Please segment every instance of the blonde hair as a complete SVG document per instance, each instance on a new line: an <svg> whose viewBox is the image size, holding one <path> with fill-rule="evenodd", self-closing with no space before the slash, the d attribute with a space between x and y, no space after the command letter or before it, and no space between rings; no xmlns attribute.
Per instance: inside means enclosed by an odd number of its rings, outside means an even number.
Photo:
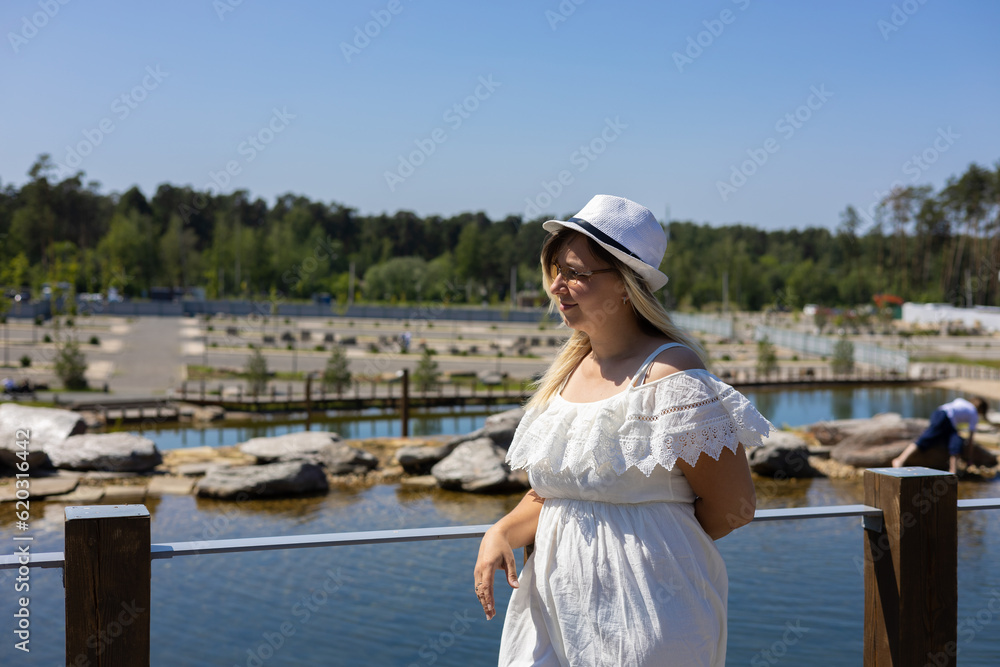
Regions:
<svg viewBox="0 0 1000 667"><path fill-rule="evenodd" d="M557 310L558 298L549 291L554 275L553 265L555 257L570 240L578 235L586 239L590 250L593 255L611 266L622 281L634 314L643 330L652 335L663 336L672 341L680 343L693 350L704 363L705 357L704 351L696 339L674 324L666 310L655 297L643 278L630 267L606 250L590 237L569 229L562 229L549 235L544 243L541 254L543 285L550 299L549 312ZM555 359L539 381L537 389L525 408L541 407L551 400L581 361L592 350L589 335L576 329L561 348ZM614 300L606 304L605 312L612 314L621 306Z"/></svg>

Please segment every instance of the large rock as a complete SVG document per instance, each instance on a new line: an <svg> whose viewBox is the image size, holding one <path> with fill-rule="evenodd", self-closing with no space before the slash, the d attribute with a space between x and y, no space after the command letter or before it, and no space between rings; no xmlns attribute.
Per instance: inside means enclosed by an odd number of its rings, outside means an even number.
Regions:
<svg viewBox="0 0 1000 667"><path fill-rule="evenodd" d="M494 444L506 450L510 446L516 429L524 415L524 408L516 408L489 416L485 421L483 429L484 435L492 439Z"/></svg>
<svg viewBox="0 0 1000 667"><path fill-rule="evenodd" d="M517 408L492 415L486 419L483 427L467 434L457 436L447 443L453 446L485 437L490 438L497 446L507 449L511 443L517 426L524 414L523 408Z"/></svg>
<svg viewBox="0 0 1000 667"><path fill-rule="evenodd" d="M809 464L809 450L807 442L799 436L786 431L772 431L770 435L764 439L762 445L748 450L748 462L752 471L757 474L781 479L814 477L821 474Z"/></svg>
<svg viewBox="0 0 1000 667"><path fill-rule="evenodd" d="M323 493L327 492L329 487L326 476L322 468L315 464L300 461L274 463L261 465L225 467L211 470L199 481L196 490L198 496L223 499L233 499L240 500L254 498L285 497Z"/></svg>
<svg viewBox="0 0 1000 667"><path fill-rule="evenodd" d="M315 431L301 431L278 436L257 438L253 438L237 446L241 452L255 457L258 463L269 463L283 461L295 461L306 460L314 462L318 461L320 452L327 446L340 440L339 434L331 432Z"/></svg>
<svg viewBox="0 0 1000 667"><path fill-rule="evenodd" d="M360 474L377 468L379 462L376 456L363 450L349 446L342 442L334 442L323 448L319 454L319 463L325 467L328 472L335 475L348 474Z"/></svg>
<svg viewBox="0 0 1000 667"><path fill-rule="evenodd" d="M846 442L850 444L866 446L889 443L897 440L914 439L920 435L930 422L925 419L905 419L896 413L884 413L871 418L840 420L818 422L806 428L822 445L838 445Z"/></svg>
<svg viewBox="0 0 1000 667"><path fill-rule="evenodd" d="M841 449L835 448L831 457L840 462L860 468L890 467L893 461L913 440L902 440L895 442L862 448ZM946 447L939 446L914 452L907 462L907 466L918 466L948 471L950 462L950 456ZM998 460L996 455L974 443L971 448L967 447L965 454L968 464L989 467L997 466Z"/></svg>
<svg viewBox="0 0 1000 667"><path fill-rule="evenodd" d="M866 448L901 441L915 441L925 430L929 424L929 419L911 418L903 418L894 413L890 413L872 418L837 443L834 451Z"/></svg>
<svg viewBox="0 0 1000 667"><path fill-rule="evenodd" d="M162 457L152 440L126 432L117 432L102 434L87 434L70 436L58 444L47 447L46 451L53 465L58 468L89 471L128 472L145 472L153 469L162 462Z"/></svg>
<svg viewBox="0 0 1000 667"><path fill-rule="evenodd" d="M13 468L24 459L17 454L24 451L17 443L27 439L27 460L30 469L35 470L51 466L46 450L50 446L61 444L67 437L85 432L86 425L80 413L59 409L22 406L16 403L2 403L0 407L0 464ZM24 439L22 430L27 430L29 436Z"/></svg>
<svg viewBox="0 0 1000 667"><path fill-rule="evenodd" d="M432 467L431 474L435 477L442 488L462 491L484 493L510 491L523 487L523 477L512 474L505 461L506 450L496 445L490 437L482 437L475 440L459 444L452 453Z"/></svg>
<svg viewBox="0 0 1000 667"><path fill-rule="evenodd" d="M831 458L836 461L857 467L886 467L891 465L892 459L899 455L906 446L918 438L928 426L929 421L925 419L905 419L894 413L888 413L866 420L851 420L856 421L831 450ZM926 457L921 457L921 463L914 461L912 465L924 465L928 467L941 468L940 457L931 451ZM947 452L945 452L943 469L947 469Z"/></svg>
<svg viewBox="0 0 1000 667"><path fill-rule="evenodd" d="M425 475L429 473L433 466L453 452L456 447L464 441L455 441L436 446L411 446L400 448L396 454L396 460L403 468L405 473L412 475Z"/></svg>
<svg viewBox="0 0 1000 667"><path fill-rule="evenodd" d="M435 446L414 446L401 448L396 455L397 462L403 467L405 472L412 475L426 475L440 461L447 457L461 444L488 437L495 445L505 450L510 446L514 433L524 414L523 408L516 408L489 416L486 420L483 427L470 433L457 436L444 444Z"/></svg>
<svg viewBox="0 0 1000 667"><path fill-rule="evenodd" d="M268 438L254 438L238 446L239 451L255 457L258 463L265 463L299 461L322 465L332 474L362 473L378 467L378 459L372 454L345 444L337 433L304 431Z"/></svg>
<svg viewBox="0 0 1000 667"><path fill-rule="evenodd" d="M869 468L890 467L893 459L900 455L911 441L904 440L860 448L852 447L844 449L835 446L831 453L831 458L841 463L860 468ZM928 467L948 470L948 457L947 448L933 448L926 453L917 451L907 465Z"/></svg>

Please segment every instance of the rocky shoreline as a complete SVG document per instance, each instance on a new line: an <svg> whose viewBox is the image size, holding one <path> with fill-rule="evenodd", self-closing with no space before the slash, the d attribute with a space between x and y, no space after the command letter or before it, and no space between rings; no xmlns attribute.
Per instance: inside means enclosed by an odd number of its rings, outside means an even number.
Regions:
<svg viewBox="0 0 1000 667"><path fill-rule="evenodd" d="M409 438L377 438L345 440L333 432L304 431L268 438L254 438L233 447L198 447L161 451L149 439L127 433L87 433L85 417L72 411L0 403L0 503L16 500L14 477L18 464L30 471L30 498L77 504L140 503L149 495L179 494L226 500L287 497L325 494L331 489L395 482L408 489L441 489L474 493L514 493L528 488L526 474L510 470L503 459L524 411L517 409L489 416L483 428L465 435ZM847 478L860 476L866 467L886 467L927 425L926 419L907 419L891 413L871 418L820 422L792 430L773 433L761 446L748 450L748 460L755 475L776 479L820 477ZM997 428L986 425L977 436L965 479L993 479L998 475ZM947 452L931 451L913 463L946 470ZM16 446L15 431L27 425L31 428L26 449Z"/></svg>

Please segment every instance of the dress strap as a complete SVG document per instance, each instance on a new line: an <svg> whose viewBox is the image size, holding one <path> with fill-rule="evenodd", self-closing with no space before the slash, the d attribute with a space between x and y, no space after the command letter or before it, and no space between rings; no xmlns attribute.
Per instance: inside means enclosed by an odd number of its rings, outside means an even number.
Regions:
<svg viewBox="0 0 1000 667"><path fill-rule="evenodd" d="M685 347L680 343L676 342L672 342L660 346L649 355L637 371L630 384L630 388L638 386L643 383L652 363L659 354L668 349L675 347Z"/></svg>

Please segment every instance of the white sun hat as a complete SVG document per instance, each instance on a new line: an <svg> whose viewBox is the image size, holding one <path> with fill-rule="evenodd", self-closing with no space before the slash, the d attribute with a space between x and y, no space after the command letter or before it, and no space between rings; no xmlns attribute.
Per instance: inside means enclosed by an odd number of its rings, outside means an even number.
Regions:
<svg viewBox="0 0 1000 667"><path fill-rule="evenodd" d="M651 291L656 291L668 283L668 277L658 269L666 250L667 236L649 209L625 198L607 195L595 195L579 213L565 221L549 220L542 224L545 231L554 232L566 228L579 232L591 238L613 255L632 268L645 280Z"/></svg>

